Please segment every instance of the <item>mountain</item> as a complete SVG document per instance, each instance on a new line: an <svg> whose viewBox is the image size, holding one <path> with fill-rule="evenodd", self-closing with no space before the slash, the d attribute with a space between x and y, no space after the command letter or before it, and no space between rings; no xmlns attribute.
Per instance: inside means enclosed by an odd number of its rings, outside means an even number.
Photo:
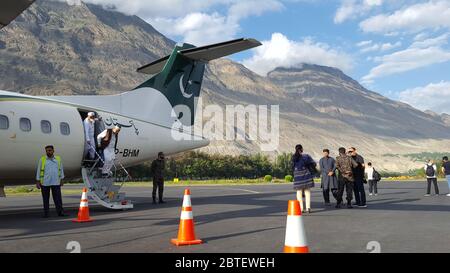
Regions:
<svg viewBox="0 0 450 273"><path fill-rule="evenodd" d="M445 113L441 115L441 120L448 126L450 126L450 115Z"/></svg>
<svg viewBox="0 0 450 273"><path fill-rule="evenodd" d="M0 72L7 81L1 81L0 88L6 90L13 90L36 95L69 94L100 94L133 88L147 77L134 71L143 63L170 53L175 43L165 37L144 21L136 16L127 16L119 12L107 11L100 6L92 5L70 6L63 2L55 1L37 1L11 24L0 32Z"/></svg>
<svg viewBox="0 0 450 273"><path fill-rule="evenodd" d="M269 73L267 77L257 75L243 66L224 59L219 63L212 63L209 67L209 72L205 87L206 93L204 97L209 101L223 106L227 104L280 104L280 144L278 152L291 151L296 144L301 143L315 158L319 158L323 148L329 148L335 156L337 148L355 146L368 160L373 162L380 169L403 172L421 167L422 163L413 161L408 155L430 151L443 152L443 147L450 147L450 126L436 117L417 110L406 104L390 100L374 92L366 90L354 80L334 68L305 64L300 68L295 69L279 68ZM211 146L201 149L210 153L248 154L259 150L259 142L244 142L212 141ZM299 71L303 76L298 75Z"/></svg>
<svg viewBox="0 0 450 273"><path fill-rule="evenodd" d="M307 152L318 158L325 147L336 151L338 147L356 146L365 157L381 169L392 171L404 171L421 166L409 158L407 154L427 152L442 152L442 147L450 147L450 117L428 114L365 89L357 82L335 68L305 64L295 69L277 68L265 77L259 76L240 64L227 59L220 59L210 63L206 71L202 92L203 106L215 103L224 109L226 105L280 105L280 136L278 149L267 154L274 156L282 152L291 151L296 144L303 143ZM129 16L91 4L83 4L79 6L70 6L63 2L38 0L10 25L0 31L0 72L3 77L0 81L0 89L36 95L108 94L130 90L145 80L148 76L137 73L136 68L170 53L175 43L163 35L137 16ZM261 143L257 141L225 141L213 140L210 146L201 149L207 153L248 154L259 152ZM225 123L223 119L216 129L222 133Z"/></svg>
<svg viewBox="0 0 450 273"><path fill-rule="evenodd" d="M339 70L334 68L315 65L304 64L300 67L292 69L278 68L268 74L268 78L289 92L292 98L300 97L321 112L352 126L355 130L382 137L392 137L416 139L427 138L450 138L449 128L443 123L441 118L420 111L406 104L388 99L374 92L368 90Z"/></svg>

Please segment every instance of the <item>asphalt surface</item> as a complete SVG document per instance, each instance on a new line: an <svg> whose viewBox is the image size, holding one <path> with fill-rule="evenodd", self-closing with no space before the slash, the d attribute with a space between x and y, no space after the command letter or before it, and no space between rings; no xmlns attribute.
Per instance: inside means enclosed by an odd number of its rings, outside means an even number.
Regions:
<svg viewBox="0 0 450 273"><path fill-rule="evenodd" d="M202 245L183 247L175 247L169 243L177 234L184 187L166 187L165 193L167 204L159 205L151 205L151 186L147 187L128 187L123 189L135 204L135 209L127 211L109 211L90 201L90 212L94 222L81 224L70 222L76 216L81 195L64 196L65 207L70 216L66 218L58 218L52 209L52 217L48 219L41 218L42 213L40 196L33 196L0 198L0 252L68 252L67 247L68 242L73 241L79 242L82 252L224 252L230 253L265 252L280 252L284 246L287 200L296 198L291 185L227 186L200 186L191 188L194 218L197 237L206 241ZM322 196L319 186L313 190L312 199L313 213L302 217L305 226L310 252L369 252L367 244L373 241L379 242L382 252L450 252L450 198L444 195L428 197L423 197L426 185L424 182L381 182L379 186L380 194L376 197L368 197L368 208L341 209L325 208L322 202ZM446 183L440 183L440 188L443 193L448 191Z"/></svg>

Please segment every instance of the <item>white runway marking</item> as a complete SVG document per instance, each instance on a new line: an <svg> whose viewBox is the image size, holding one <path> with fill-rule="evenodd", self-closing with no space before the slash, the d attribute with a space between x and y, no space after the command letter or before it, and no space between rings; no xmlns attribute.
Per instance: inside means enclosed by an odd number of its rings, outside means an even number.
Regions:
<svg viewBox="0 0 450 273"><path fill-rule="evenodd" d="M195 189L194 187L198 187L200 191L201 190L216 190L220 189L223 190L228 190L241 191L250 193L254 194L258 194L262 192L260 192L255 191L246 189L227 187L222 187L214 185L210 186L194 186L193 188ZM152 191L140 191L139 194L148 193L152 194ZM188 187L190 186L185 186ZM134 193L129 193L132 194Z"/></svg>
<svg viewBox="0 0 450 273"><path fill-rule="evenodd" d="M238 188L228 187L223 187L215 185L210 185L212 186L196 186L200 188L200 190L228 190L241 191L250 193L254 194L258 194L262 192L259 192L251 190Z"/></svg>
<svg viewBox="0 0 450 273"><path fill-rule="evenodd" d="M237 188L223 188L225 189L238 191L242 191L255 194L259 194L260 192L250 190Z"/></svg>

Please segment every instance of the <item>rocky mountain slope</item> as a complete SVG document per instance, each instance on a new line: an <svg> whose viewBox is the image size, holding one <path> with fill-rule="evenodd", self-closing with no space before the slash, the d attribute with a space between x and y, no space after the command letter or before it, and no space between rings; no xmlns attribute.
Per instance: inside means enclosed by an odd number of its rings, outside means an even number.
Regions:
<svg viewBox="0 0 450 273"><path fill-rule="evenodd" d="M212 62L208 66L202 90L203 106L214 103L223 106L231 104L280 105L280 140L278 149L268 154L273 156L281 152L291 151L294 145L301 142L308 152L319 158L324 146L334 151L341 146L357 146L365 156L383 169L393 171L404 171L420 166L403 155L428 151L442 151L446 146L450 150L450 124L448 116L436 116L422 112L405 104L393 101L367 90L337 69L306 64L296 69L277 68L266 77L261 77L239 64L224 58ZM169 53L175 44L137 16L129 16L93 5L70 6L62 2L38 0L32 7L6 28L0 31L0 89L36 95L109 94L129 90L145 80L146 76L135 72L136 68ZM211 153L246 154L260 152L259 141L212 141L211 145L201 150Z"/></svg>
<svg viewBox="0 0 450 273"><path fill-rule="evenodd" d="M300 97L305 101L313 105L316 109L352 126L357 130L373 135L415 139L426 138L448 138L450 133L447 127L440 118L417 110L406 104L390 100L378 94L368 90L339 70L334 68L304 64L299 68L291 69L279 68L269 73L268 78L288 91L293 98Z"/></svg>
<svg viewBox="0 0 450 273"><path fill-rule="evenodd" d="M98 94L130 89L145 79L144 75L135 72L136 68L144 62L160 57L169 53L173 47L174 42L166 38L143 20L135 16L127 16L117 12L107 11L99 6L93 5L70 6L63 2L42 0L35 3L9 26L0 32L0 73L6 81L1 81L0 88L6 90L13 90L36 95L69 94Z"/></svg>

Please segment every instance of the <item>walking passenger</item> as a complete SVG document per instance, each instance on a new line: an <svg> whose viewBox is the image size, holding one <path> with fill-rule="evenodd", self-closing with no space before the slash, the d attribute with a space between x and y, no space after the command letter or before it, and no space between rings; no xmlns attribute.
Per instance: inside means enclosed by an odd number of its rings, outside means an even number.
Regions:
<svg viewBox="0 0 450 273"><path fill-rule="evenodd" d="M356 205L361 208L363 208L367 207L366 202L366 198L364 186L364 167L365 169L364 158L360 155L358 154L356 148L353 147L349 149L349 153L354 160L357 164L357 166L353 168L354 184L354 189Z"/></svg>
<svg viewBox="0 0 450 273"><path fill-rule="evenodd" d="M338 195L336 208L340 208L343 201L343 193L345 188L346 192L347 206L349 209L353 208L351 203L353 195L354 178L353 173L353 168L357 167L358 165L354 159L350 156L346 154L346 149L342 147L339 150L339 155L336 159L336 167L339 172L338 181Z"/></svg>
<svg viewBox="0 0 450 273"><path fill-rule="evenodd" d="M439 190L437 182L437 167L433 160L429 159L427 163L424 168L426 174L427 180L427 194L426 192L425 196L430 196L431 192L431 184L433 184L434 185L435 195L439 195Z"/></svg>
<svg viewBox="0 0 450 273"><path fill-rule="evenodd" d="M314 178L316 166L316 162L307 154L303 154L303 149L302 145L297 145L295 148L295 152L292 158L292 167L294 179L294 188L297 192L297 198L300 203L301 211L311 213L311 190L314 186ZM305 206L303 203L303 193L305 196Z"/></svg>
<svg viewBox="0 0 450 273"><path fill-rule="evenodd" d="M115 152L117 148L118 138L121 128L118 126L116 126L112 129L107 129L105 130L97 136L97 140L100 147L103 151L104 159L104 164L102 168L102 174L106 177L112 174L110 170L114 164L115 156Z"/></svg>
<svg viewBox="0 0 450 273"><path fill-rule="evenodd" d="M449 193L445 196L450 197L450 162L447 156L446 156L444 157L443 158L442 171L446 178L448 184L449 192Z"/></svg>
<svg viewBox="0 0 450 273"><path fill-rule="evenodd" d="M93 112L89 112L83 123L85 132L85 140L86 138L85 147L85 159L90 160L96 159L95 158L96 146L96 142L94 136L94 131L95 115Z"/></svg>
<svg viewBox="0 0 450 273"><path fill-rule="evenodd" d="M381 179L381 175L376 171L371 162L370 162L366 165L369 165L365 168L365 172L369 186L369 196L373 196L373 195L377 196L378 194L378 189L377 185L378 183Z"/></svg>
<svg viewBox="0 0 450 273"><path fill-rule="evenodd" d="M330 197L330 189L335 199L337 198L338 184L336 174L336 167L334 158L330 157L330 153L329 149L323 149L323 158L320 159L319 163L321 175L321 185L323 192L324 201L326 206L331 206Z"/></svg>

